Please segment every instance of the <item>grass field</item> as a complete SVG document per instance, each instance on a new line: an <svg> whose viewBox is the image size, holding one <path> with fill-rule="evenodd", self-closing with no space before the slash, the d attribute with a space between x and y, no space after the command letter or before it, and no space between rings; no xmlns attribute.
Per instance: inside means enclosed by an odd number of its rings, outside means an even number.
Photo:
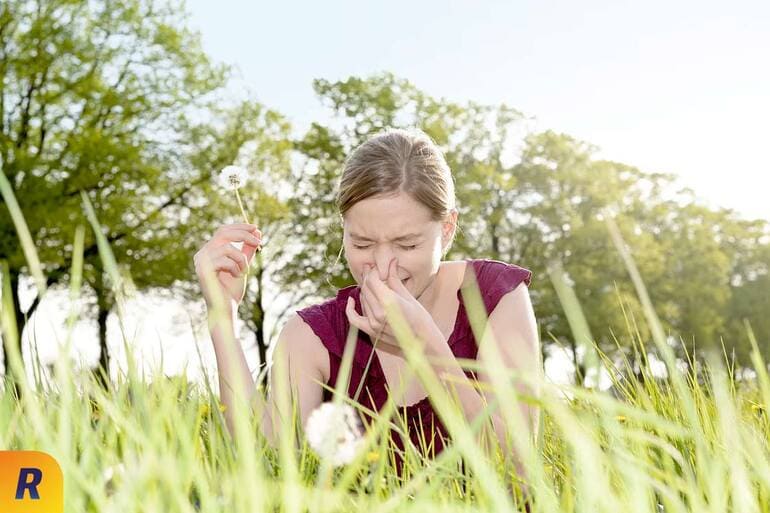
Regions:
<svg viewBox="0 0 770 513"><path fill-rule="evenodd" d="M404 477L395 474L386 430L400 425L394 407L386 407L365 437L364 445L354 462L335 468L298 442L296 421L285 420L275 450L261 437L254 414L245 407L236 412L235 436L229 436L210 376L201 384L160 376L139 376L128 357L129 369L105 391L89 373L74 374L66 359L57 360L52 381L23 383L21 398L15 397L7 383L0 398L0 449L46 451L58 460L64 475L66 512L330 511L510 511L523 508L519 484L524 483L533 501L532 511L595 512L753 512L770 511L770 460L766 406L770 400L770 380L753 339L755 380L737 381L723 358L708 354L702 367L692 365L690 375L679 371L670 345L662 331L632 260L610 222L610 232L636 286L654 337L651 341L637 340L637 352L644 356L643 342L654 346L668 368L668 380L658 379L643 365L641 380L630 369L629 361L619 367L599 353L599 361L613 377L614 393L537 381L539 395L518 397L511 380L541 378L509 375L501 369L490 369L495 389L502 399L499 409L508 424L525 472L519 477L500 455L489 457L480 449L476 435L481 424L469 426L418 350L406 351L455 442L434 460L423 460L416 451L407 451ZM537 437L516 436L523 426L516 405L519 400L534 401L541 409L541 428ZM74 240L73 293L79 292L83 232ZM0 183L24 245L31 244L17 206L8 199L9 188ZM2 331L8 338L16 335L6 289L3 295ZM100 253L116 285L121 283L109 247L100 239ZM33 276L43 276L33 247L24 246ZM21 373L20 355L10 352L5 360L10 370ZM84 197L88 217L99 238L98 222ZM468 298L469 313L478 312L479 296ZM565 303L565 311L574 316L579 305ZM343 358L342 381L352 360ZM395 318L395 330L405 333Z"/></svg>

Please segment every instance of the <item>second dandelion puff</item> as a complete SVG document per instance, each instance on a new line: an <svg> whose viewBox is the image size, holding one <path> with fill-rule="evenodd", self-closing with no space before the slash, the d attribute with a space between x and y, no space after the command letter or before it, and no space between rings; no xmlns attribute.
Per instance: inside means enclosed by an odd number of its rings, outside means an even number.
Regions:
<svg viewBox="0 0 770 513"><path fill-rule="evenodd" d="M350 463L360 451L364 441L361 422L354 408L349 405L324 402L311 413L307 420L305 432L308 443L313 450L323 459L329 460L333 466L340 466Z"/></svg>

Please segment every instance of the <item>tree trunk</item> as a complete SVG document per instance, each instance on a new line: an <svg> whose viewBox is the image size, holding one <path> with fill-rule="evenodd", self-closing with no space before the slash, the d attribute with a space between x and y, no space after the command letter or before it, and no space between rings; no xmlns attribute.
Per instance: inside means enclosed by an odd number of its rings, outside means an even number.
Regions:
<svg viewBox="0 0 770 513"><path fill-rule="evenodd" d="M264 270L262 264L262 255L261 252L257 254L257 262L256 279L258 288L256 295L255 307L252 313L252 317L254 322L255 328L254 332L256 337L256 342L259 355L259 362L260 366L264 366L266 362L267 346L265 338L264 320L263 295L263 280Z"/></svg>
<svg viewBox="0 0 770 513"><path fill-rule="evenodd" d="M577 363L576 366L576 374L579 378L579 382L580 386L586 386L586 379L587 370L586 366L582 363Z"/></svg>
<svg viewBox="0 0 770 513"><path fill-rule="evenodd" d="M498 234L498 223L494 222L490 222L489 227L491 238L491 253L490 258L498 260L500 259L500 238Z"/></svg>
<svg viewBox="0 0 770 513"><path fill-rule="evenodd" d="M5 369L6 375L10 377L10 382L17 397L21 399L21 380L26 378L23 373L20 377L15 375L9 361L9 354L10 344L15 344L18 353L21 357L21 341L26 319L20 307L18 290L19 286L19 272L10 269L8 273L9 285L12 294L10 299L13 304L14 314L18 337L16 341L7 340L3 334L3 344L5 360Z"/></svg>
<svg viewBox="0 0 770 513"><path fill-rule="evenodd" d="M576 341L572 338L570 338L570 346L572 353L573 364L575 369L575 384L582 387L585 385L585 369L583 365L578 361L577 349L578 349Z"/></svg>
<svg viewBox="0 0 770 513"><path fill-rule="evenodd" d="M259 363L260 367L264 366L266 362L267 345L265 340L264 331L264 322L262 321L257 325L257 329L255 330L256 342L259 355Z"/></svg>
<svg viewBox="0 0 770 513"><path fill-rule="evenodd" d="M110 357L107 342L107 320L111 309L109 296L110 291L105 288L103 272L99 271L96 278L95 289L97 297L98 317L98 329L100 353L99 363L97 367L94 371L95 376L100 385L106 390L108 387L110 376L109 370L110 366Z"/></svg>

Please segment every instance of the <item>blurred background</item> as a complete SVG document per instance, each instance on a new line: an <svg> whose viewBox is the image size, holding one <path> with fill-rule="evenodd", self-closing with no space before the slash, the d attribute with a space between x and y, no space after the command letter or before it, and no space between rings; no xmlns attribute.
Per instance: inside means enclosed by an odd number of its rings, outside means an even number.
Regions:
<svg viewBox="0 0 770 513"><path fill-rule="evenodd" d="M233 192L217 187L217 175L224 166L237 163L249 170L249 180L240 190L248 216L266 235L262 266L252 271L237 330L255 372L283 323L296 309L324 300L353 281L339 253L342 239L333 200L341 165L350 149L384 127L419 126L444 149L456 182L461 230L447 259L488 258L514 263L534 271L531 293L539 324L547 373L551 379L605 387L608 380L585 374L585 348L576 341L551 278L556 267L579 301L593 340L610 358L640 360L631 341L650 337L636 293L600 214L613 211L683 368L698 362L705 350L725 351L739 369L749 363L748 322L766 359L770 356L770 205L765 196L770 163L765 147L770 107L770 7L762 2L524 2L314 3L6 0L0 6L0 153L3 169L31 233L50 290L39 297L9 209L0 207L0 256L28 370L39 360L43 371L61 357L81 368L106 368L114 378L126 364L124 340L139 355L141 366L197 378L215 368L192 257L220 224L243 221ZM117 294L108 277L84 212L82 193L89 197L125 279ZM78 226L86 227L82 294L76 301L70 298L73 243ZM71 354L62 352L68 314L76 313ZM117 304L124 303L125 318L119 323ZM648 358L657 362L651 343Z"/></svg>

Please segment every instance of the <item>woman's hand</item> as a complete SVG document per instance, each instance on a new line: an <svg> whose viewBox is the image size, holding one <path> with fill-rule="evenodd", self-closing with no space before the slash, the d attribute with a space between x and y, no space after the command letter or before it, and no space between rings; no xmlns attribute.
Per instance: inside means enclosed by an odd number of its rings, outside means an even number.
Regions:
<svg viewBox="0 0 770 513"><path fill-rule="evenodd" d="M434 320L429 313L406 288L398 277L397 266L397 259L393 259L389 264L388 275L386 282L380 280L377 272L370 268L365 268L364 275L360 296L364 315L360 315L356 312L353 297L349 298L346 307L346 314L351 324L369 335L374 345L394 355L404 356L392 327L386 319L385 305L393 304L397 306L412 333L419 336L432 327L436 329Z"/></svg>
<svg viewBox="0 0 770 513"><path fill-rule="evenodd" d="M216 230L212 238L204 244L194 256L195 268L206 303L210 309L213 305L213 295L206 278L207 273L215 278L211 283L217 283L226 301L235 301L237 305L243 300L245 279L244 274L253 258L257 248L261 246L262 232L253 225L242 223L234 223L221 226ZM244 242L240 251L233 246L231 242Z"/></svg>

